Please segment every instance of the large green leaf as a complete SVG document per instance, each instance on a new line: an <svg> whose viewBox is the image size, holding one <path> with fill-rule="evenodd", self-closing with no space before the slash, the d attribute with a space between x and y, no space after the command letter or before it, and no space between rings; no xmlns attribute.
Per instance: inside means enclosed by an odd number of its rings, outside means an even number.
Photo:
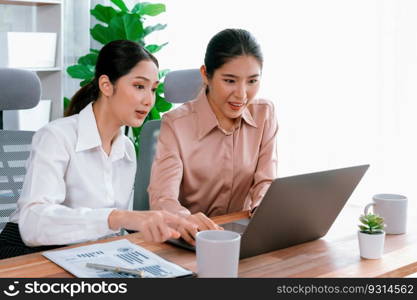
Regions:
<svg viewBox="0 0 417 300"><path fill-rule="evenodd" d="M158 3L160 4L155 4L146 2L142 2L135 5L133 9L132 8L132 13L135 13L141 15L155 16L160 14L161 13L166 11L166 8L164 4Z"/></svg>
<svg viewBox="0 0 417 300"><path fill-rule="evenodd" d="M111 41L114 40L113 37L112 33L109 29L109 28L104 26L100 24L96 24L91 30L90 28L90 33L93 38L94 39L102 44L106 44Z"/></svg>
<svg viewBox="0 0 417 300"><path fill-rule="evenodd" d="M164 83L162 82L158 84L156 91L156 93L160 95L164 93Z"/></svg>
<svg viewBox="0 0 417 300"><path fill-rule="evenodd" d="M164 70L159 70L158 75L158 79L160 80L165 77L168 72L169 74L170 70L168 69L162 69Z"/></svg>
<svg viewBox="0 0 417 300"><path fill-rule="evenodd" d="M86 79L80 82L80 87L82 87L90 83L93 79L93 77Z"/></svg>
<svg viewBox="0 0 417 300"><path fill-rule="evenodd" d="M69 66L67 69L68 74L73 78L84 79L84 80L90 78L94 76L94 74L91 69L84 65L82 65L78 64L78 65Z"/></svg>
<svg viewBox="0 0 417 300"><path fill-rule="evenodd" d="M161 119L160 115L158 111L155 106L151 109L149 116L151 120L157 120Z"/></svg>
<svg viewBox="0 0 417 300"><path fill-rule="evenodd" d="M118 7L124 12L127 12L128 10L127 6L125 4L122 0L111 0L111 2L115 4Z"/></svg>
<svg viewBox="0 0 417 300"><path fill-rule="evenodd" d="M88 54L79 58L78 60L78 64L94 66L96 65L98 56L96 53L91 53L89 54Z"/></svg>
<svg viewBox="0 0 417 300"><path fill-rule="evenodd" d="M139 14L140 11L143 5L143 3L138 3L136 4L135 4L131 11L131 12L135 14Z"/></svg>
<svg viewBox="0 0 417 300"><path fill-rule="evenodd" d="M165 43L161 45L151 44L144 47L149 51L149 52L154 53L158 52L160 50L169 43Z"/></svg>
<svg viewBox="0 0 417 300"><path fill-rule="evenodd" d="M167 24L161 24L159 23L153 26L147 26L144 30L144 36L146 36L155 31L162 30L166 28L167 26Z"/></svg>
<svg viewBox="0 0 417 300"><path fill-rule="evenodd" d="M142 15L155 16L160 14L166 11L166 8L164 4L148 4L142 8L141 13Z"/></svg>
<svg viewBox="0 0 417 300"><path fill-rule="evenodd" d="M64 97L64 112L70 104L70 99L66 97Z"/></svg>
<svg viewBox="0 0 417 300"><path fill-rule="evenodd" d="M91 15L95 16L96 19L103 22L107 24L110 23L111 19L115 16L117 15L117 11L112 7L108 6L104 6L100 4L97 4L94 9L90 10Z"/></svg>
<svg viewBox="0 0 417 300"><path fill-rule="evenodd" d="M155 108L160 112L164 112L169 111L172 107L173 106L172 103L168 102L161 97L157 97L156 103L155 104Z"/></svg>
<svg viewBox="0 0 417 300"><path fill-rule="evenodd" d="M120 39L125 39L138 42L143 35L143 28L142 24L137 16L130 14L126 14L128 15L118 16L114 17L109 24L109 28L112 33L113 40Z"/></svg>

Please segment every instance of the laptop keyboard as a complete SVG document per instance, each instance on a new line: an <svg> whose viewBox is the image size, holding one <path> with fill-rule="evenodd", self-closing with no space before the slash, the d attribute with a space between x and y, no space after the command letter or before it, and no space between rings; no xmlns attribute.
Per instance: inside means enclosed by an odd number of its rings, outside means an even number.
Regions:
<svg viewBox="0 0 417 300"><path fill-rule="evenodd" d="M243 234L247 226L242 224L248 224L248 220L241 220L241 223L232 222L230 223L220 224L220 226L227 230L233 231L238 233L241 235ZM179 239L171 239L167 241L169 243L180 247L188 250L195 251L195 247L191 245L186 242L181 238Z"/></svg>
<svg viewBox="0 0 417 300"><path fill-rule="evenodd" d="M233 222L231 223L221 224L220 226L224 228L226 230L233 231L239 233L241 235L243 234L247 226L237 223Z"/></svg>

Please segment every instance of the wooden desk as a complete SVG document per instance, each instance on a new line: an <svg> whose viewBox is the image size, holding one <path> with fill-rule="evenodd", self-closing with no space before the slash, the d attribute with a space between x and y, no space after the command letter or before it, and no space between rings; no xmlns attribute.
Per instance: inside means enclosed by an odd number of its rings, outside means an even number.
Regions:
<svg viewBox="0 0 417 300"><path fill-rule="evenodd" d="M417 272L417 233L415 229L417 220L414 216L409 218L408 233L401 235L387 235L385 243L385 249L383 257L378 260L366 260L360 258L357 237L357 220L362 208L350 205L343 210L327 235L321 239L249 258L240 261L239 272L239 277L402 277ZM0 277L73 277L73 276L38 253L8 259L0 260ZM107 241L125 238L146 248L171 261L196 272L196 264L195 253L180 249L167 244L145 243L138 232L127 236L108 239ZM246 217L248 212L243 212L214 218L218 224Z"/></svg>

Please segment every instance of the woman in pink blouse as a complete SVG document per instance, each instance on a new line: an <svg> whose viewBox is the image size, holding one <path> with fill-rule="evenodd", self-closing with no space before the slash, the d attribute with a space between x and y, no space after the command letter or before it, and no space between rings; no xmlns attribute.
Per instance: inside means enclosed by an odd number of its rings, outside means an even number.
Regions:
<svg viewBox="0 0 417 300"><path fill-rule="evenodd" d="M254 208L259 204L276 175L277 166L276 147L276 138L278 127L273 105L270 101L255 98L260 86L263 58L259 45L249 32L239 29L226 29L215 35L208 44L203 65L200 69L204 84L204 88L195 99L164 115L154 162L152 168L149 191L151 209L161 209L181 215L198 226L198 230L221 229L208 218L211 217ZM184 239L193 245L196 232L189 229L178 229Z"/></svg>

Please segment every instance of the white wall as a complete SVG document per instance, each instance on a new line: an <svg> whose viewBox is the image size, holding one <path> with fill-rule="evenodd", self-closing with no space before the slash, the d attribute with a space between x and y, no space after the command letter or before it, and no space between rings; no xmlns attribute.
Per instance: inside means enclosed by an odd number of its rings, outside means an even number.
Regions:
<svg viewBox="0 0 417 300"><path fill-rule="evenodd" d="M350 201L363 204L368 201L374 193L393 192L406 194L414 204L417 198L417 158L416 135L417 127L416 115L417 77L417 0L261 0L256 1L240 0L214 0L206 1L184 0L164 0L168 11L159 17L149 19L150 24L158 21L168 23L168 29L154 35L153 41L162 42L169 41L169 45L157 55L162 68L178 69L199 67L203 61L205 48L210 38L217 32L228 27L241 27L249 30L257 37L264 51L265 61L262 90L260 94L274 101L278 109L280 129L278 138L279 152L279 177L313 171L365 163L370 163L371 167Z"/></svg>

